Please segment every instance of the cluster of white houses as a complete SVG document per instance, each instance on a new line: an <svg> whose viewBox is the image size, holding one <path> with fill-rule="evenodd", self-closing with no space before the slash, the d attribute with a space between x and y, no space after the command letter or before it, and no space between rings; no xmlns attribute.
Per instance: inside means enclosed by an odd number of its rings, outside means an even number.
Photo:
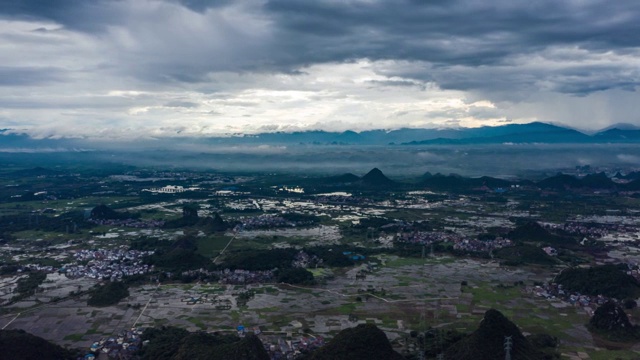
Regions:
<svg viewBox="0 0 640 360"><path fill-rule="evenodd" d="M168 185L160 188L156 188L144 189L142 191L150 192L155 193L163 193L168 194L181 193L189 191L195 191L201 189L197 187L184 188L186 187L180 186Z"/></svg>

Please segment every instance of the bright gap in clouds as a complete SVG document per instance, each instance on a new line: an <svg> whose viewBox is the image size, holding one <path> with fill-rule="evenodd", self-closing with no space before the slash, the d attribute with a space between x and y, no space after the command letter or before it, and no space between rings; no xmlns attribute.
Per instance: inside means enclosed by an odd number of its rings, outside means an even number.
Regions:
<svg viewBox="0 0 640 360"><path fill-rule="evenodd" d="M325 130L331 131L387 129L403 127L474 126L498 124L503 119L490 100L468 101L462 91L441 89L433 83L375 73L376 66L404 66L390 61L376 64L365 59L355 62L312 65L294 74L251 73L247 74L225 73L210 74L205 82L189 85L184 83L181 90L168 88L139 90L122 88L110 89L106 86L98 91L71 97L63 93L47 95L38 101L50 104L43 109L13 109L8 111L29 113L34 120L34 124L24 129L38 138L59 135L69 136L121 138L144 136L191 136L284 131ZM220 91L208 92L207 88L214 85L220 87ZM82 124L82 117L94 117L91 121ZM67 85L56 84L58 91ZM235 84L226 90L223 84Z"/></svg>

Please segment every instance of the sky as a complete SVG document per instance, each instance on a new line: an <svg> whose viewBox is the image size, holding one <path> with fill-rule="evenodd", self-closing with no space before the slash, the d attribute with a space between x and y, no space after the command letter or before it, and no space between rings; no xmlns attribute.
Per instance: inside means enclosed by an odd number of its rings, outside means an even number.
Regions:
<svg viewBox="0 0 640 360"><path fill-rule="evenodd" d="M328 130L333 131L379 129L469 127L543 121L591 131L617 123L640 124L637 106L640 102L640 1L570 0L557 1L481 0L312 0L3 0L0 6L0 128L41 138L135 139L141 137L186 136L213 136L280 131Z"/></svg>

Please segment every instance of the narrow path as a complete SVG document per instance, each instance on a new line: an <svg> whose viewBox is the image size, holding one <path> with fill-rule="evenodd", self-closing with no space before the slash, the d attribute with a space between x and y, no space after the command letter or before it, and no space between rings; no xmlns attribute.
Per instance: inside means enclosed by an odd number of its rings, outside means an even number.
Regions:
<svg viewBox="0 0 640 360"><path fill-rule="evenodd" d="M373 297L388 303L407 302L412 302L421 301L418 299L407 299L389 300L371 293L346 294L330 289L326 289L309 287L304 287L291 284L287 283L280 283L281 285L285 285L294 288L309 290L318 291L322 291L327 292L344 297L358 296L369 295ZM458 299L458 297L442 297L440 298L427 298L423 300L425 301L448 300Z"/></svg>
<svg viewBox="0 0 640 360"><path fill-rule="evenodd" d="M223 255L223 254L232 242L238 236L234 235L227 244L213 260L214 264L220 256Z"/></svg>
<svg viewBox="0 0 640 360"><path fill-rule="evenodd" d="M18 312L20 313L15 314L17 315L5 325L2 327L2 331L3 330L8 327L11 323L17 319L22 313Z"/></svg>
<svg viewBox="0 0 640 360"><path fill-rule="evenodd" d="M135 328L137 324L149 305L154 296L157 292L160 286L158 283L153 293L151 295L149 299L139 315L136 320L132 326L133 327Z"/></svg>

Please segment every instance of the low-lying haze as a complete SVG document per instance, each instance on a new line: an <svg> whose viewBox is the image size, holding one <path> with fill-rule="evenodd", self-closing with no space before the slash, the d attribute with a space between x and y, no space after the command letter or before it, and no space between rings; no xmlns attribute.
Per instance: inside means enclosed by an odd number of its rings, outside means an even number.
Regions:
<svg viewBox="0 0 640 360"><path fill-rule="evenodd" d="M295 145L283 147L247 146L231 148L227 146L211 145L172 150L154 149L56 151L52 149L12 152L0 152L0 162L9 167L19 165L48 166L73 163L79 166L128 165L148 167L250 172L255 171L284 173L301 175L340 174L349 172L362 176L374 167L378 167L391 177L417 177L427 172L448 174L455 173L466 176L531 177L554 174L558 171L571 170L578 166L590 165L594 168L601 167L610 170L636 168L640 160L636 154L640 153L640 145L574 144L521 144L499 145L465 146L299 146Z"/></svg>

